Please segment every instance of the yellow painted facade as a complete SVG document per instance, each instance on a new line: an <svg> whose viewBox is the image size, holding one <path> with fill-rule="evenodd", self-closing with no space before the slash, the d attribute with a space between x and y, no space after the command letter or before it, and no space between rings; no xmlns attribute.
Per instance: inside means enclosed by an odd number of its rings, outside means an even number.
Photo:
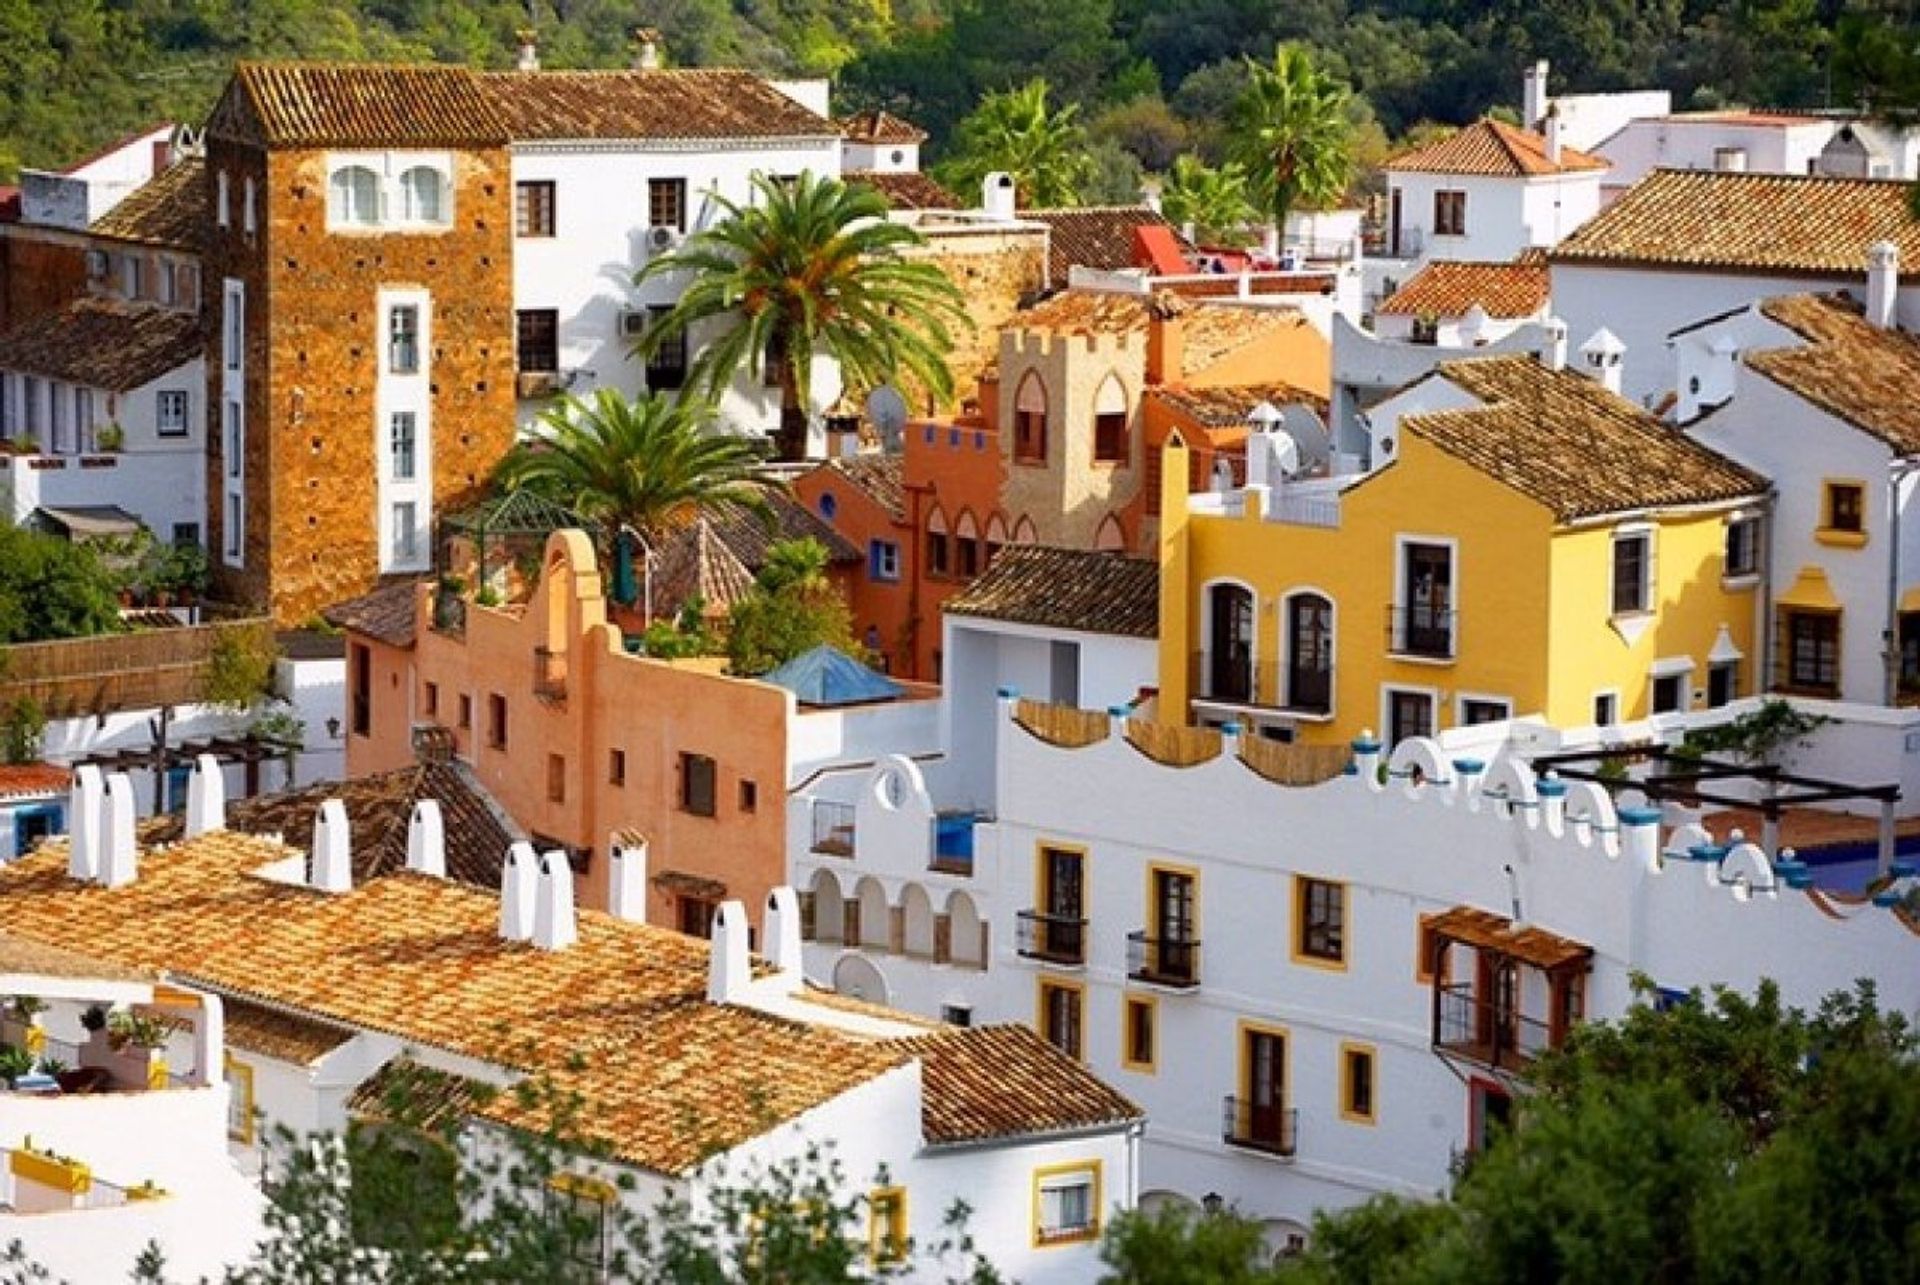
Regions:
<svg viewBox="0 0 1920 1285"><path fill-rule="evenodd" d="M1253 695L1243 703L1259 721L1289 721L1303 743L1345 742L1369 729L1386 731L1391 690L1429 695L1436 732L1462 724L1467 701L1506 701L1514 715L1541 714L1560 726L1593 722L1595 693L1617 690L1620 722L1648 714L1654 663L1691 659L1685 708L1697 708L1707 683L1708 655L1723 628L1745 658L1737 693L1756 691L1756 587L1722 579L1729 506L1674 511L1579 526L1558 523L1550 509L1409 432L1396 461L1348 488L1340 498L1338 527L1265 520L1260 493L1245 491L1240 513L1195 512L1186 491L1186 445L1170 441L1162 468L1160 708L1165 719L1230 716L1223 702L1193 710L1189 702L1204 691L1210 586L1234 581L1253 593ZM1396 641L1395 610L1404 606L1402 544L1407 540L1445 544L1452 550L1452 658L1411 657ZM1292 716L1286 708L1288 599L1301 592L1322 595L1333 607L1331 699L1327 713ZM1615 621L1611 614L1613 540L1616 529L1645 526L1653 534L1652 609L1643 619Z"/></svg>

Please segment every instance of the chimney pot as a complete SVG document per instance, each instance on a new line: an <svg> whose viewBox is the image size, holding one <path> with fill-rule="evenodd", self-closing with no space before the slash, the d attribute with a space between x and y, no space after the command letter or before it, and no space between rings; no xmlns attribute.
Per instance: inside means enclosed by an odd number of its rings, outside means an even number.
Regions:
<svg viewBox="0 0 1920 1285"><path fill-rule="evenodd" d="M544 853L538 877L533 942L540 949L554 951L566 949L577 940L573 874L566 854L558 849Z"/></svg>
<svg viewBox="0 0 1920 1285"><path fill-rule="evenodd" d="M500 936L509 941L527 941L533 936L534 926L538 860L531 843L518 841L510 845L503 865L502 878Z"/></svg>
<svg viewBox="0 0 1920 1285"><path fill-rule="evenodd" d="M646 901L648 846L646 840L629 832L617 832L610 839L611 867L608 910L615 918L644 923L646 916Z"/></svg>
<svg viewBox="0 0 1920 1285"><path fill-rule="evenodd" d="M313 834L309 883L316 890L336 894L350 892L352 885L350 831L344 804L338 799L327 799L320 806Z"/></svg>
<svg viewBox="0 0 1920 1285"><path fill-rule="evenodd" d="M774 887L769 894L765 920L770 962L780 974L799 978L802 974L802 940L798 897L791 886Z"/></svg>
<svg viewBox="0 0 1920 1285"><path fill-rule="evenodd" d="M446 878L446 870L443 814L439 802L432 799L417 800L409 820L407 869L436 878Z"/></svg>
<svg viewBox="0 0 1920 1285"><path fill-rule="evenodd" d="M1558 165L1562 158L1562 128L1558 105L1548 107L1545 115L1543 128L1546 156L1549 162Z"/></svg>
<svg viewBox="0 0 1920 1285"><path fill-rule="evenodd" d="M1017 192L1014 178L1006 172L991 172L983 180L983 211L993 219L1010 222L1016 218L1017 202Z"/></svg>
<svg viewBox="0 0 1920 1285"><path fill-rule="evenodd" d="M92 881L99 878L106 823L104 779L98 766L87 764L75 769L70 790L68 814L70 838L68 874L76 880Z"/></svg>
<svg viewBox="0 0 1920 1285"><path fill-rule="evenodd" d="M184 833L187 839L225 828L224 800L224 775L217 758L210 754L202 754L196 758L188 788Z"/></svg>
<svg viewBox="0 0 1920 1285"><path fill-rule="evenodd" d="M537 37L537 32L531 28L523 28L516 32L518 47L517 69L523 72L539 71L540 66Z"/></svg>
<svg viewBox="0 0 1920 1285"><path fill-rule="evenodd" d="M1866 316L1869 323L1880 329L1891 329L1895 322L1900 257L1898 247L1889 240L1873 243L1868 252Z"/></svg>
<svg viewBox="0 0 1920 1285"><path fill-rule="evenodd" d="M126 773L118 772L106 777L103 816L104 844L101 853L98 878L108 887L118 887L133 883L137 877L137 851L134 832L135 808L132 782Z"/></svg>
<svg viewBox="0 0 1920 1285"><path fill-rule="evenodd" d="M1544 339L1538 354L1540 362L1547 370L1557 372L1565 369L1568 341L1566 324L1558 318L1550 318L1543 323Z"/></svg>
<svg viewBox="0 0 1920 1285"><path fill-rule="evenodd" d="M723 1004L738 1003L746 997L751 981L751 960L747 942L747 918L743 903L737 899L729 899L720 906L713 922L709 952L710 971L707 998L710 1003Z"/></svg>
<svg viewBox="0 0 1920 1285"><path fill-rule="evenodd" d="M632 30L632 42L634 50L634 60L633 65L635 70L654 70L659 69L662 40L659 32L653 28L637 27Z"/></svg>
<svg viewBox="0 0 1920 1285"><path fill-rule="evenodd" d="M1536 128L1545 116L1549 105L1547 90L1549 74L1549 62L1543 59L1536 62L1526 71L1523 82L1522 125L1528 129Z"/></svg>

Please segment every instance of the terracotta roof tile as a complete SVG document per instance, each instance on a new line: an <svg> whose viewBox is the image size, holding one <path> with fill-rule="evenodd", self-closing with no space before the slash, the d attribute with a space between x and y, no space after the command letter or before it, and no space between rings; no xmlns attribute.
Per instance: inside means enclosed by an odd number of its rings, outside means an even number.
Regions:
<svg viewBox="0 0 1920 1285"><path fill-rule="evenodd" d="M847 458L837 458L826 461L819 468L840 477L867 495L897 521L905 520L906 512L903 458L896 454L863 454Z"/></svg>
<svg viewBox="0 0 1920 1285"><path fill-rule="evenodd" d="M515 141L621 139L834 138L839 131L835 124L805 107L753 72L727 69L660 69L656 70L499 72L478 73L480 84L507 124L508 136Z"/></svg>
<svg viewBox="0 0 1920 1285"><path fill-rule="evenodd" d="M254 62L239 64L206 126L210 135L267 147L320 148L334 146L424 147L502 147L512 135L496 97L485 90L480 75L466 68L443 65Z"/></svg>
<svg viewBox="0 0 1920 1285"><path fill-rule="evenodd" d="M1899 246L1903 276L1920 271L1920 223L1910 217L1906 203L1911 184L1895 181L1717 171L1662 171L1649 175L1548 254L1551 262L1650 265L1778 274L1863 275L1870 245L1885 239Z"/></svg>
<svg viewBox="0 0 1920 1285"><path fill-rule="evenodd" d="M1590 946L1532 926L1522 926L1509 919L1472 906L1460 905L1426 919L1424 923L1427 930L1459 942L1505 955L1548 971L1589 958L1593 952Z"/></svg>
<svg viewBox="0 0 1920 1285"><path fill-rule="evenodd" d="M322 614L323 618L336 628L364 635L391 646L411 648L415 640L417 587L420 582L410 576L381 586L366 594L328 607Z"/></svg>
<svg viewBox="0 0 1920 1285"><path fill-rule="evenodd" d="M1860 307L1844 296L1789 295L1765 300L1760 306L1763 314L1806 338L1805 346L1752 352L1745 357L1746 365L1824 410L1903 453L1920 452L1920 403L1913 394L1920 385L1920 339L1903 331L1876 327L1867 322Z"/></svg>
<svg viewBox="0 0 1920 1285"><path fill-rule="evenodd" d="M1054 209L1020 209L1019 218L1044 223L1051 229L1049 275L1055 283L1065 283L1073 266L1110 272L1135 266L1136 248L1134 229L1144 226L1173 227L1163 215L1144 205L1094 206ZM1182 242L1183 248L1191 252L1192 247Z"/></svg>
<svg viewBox="0 0 1920 1285"><path fill-rule="evenodd" d="M149 970L132 969L79 952L8 934L0 934L0 974L47 977L51 978L120 981L156 981L157 975Z"/></svg>
<svg viewBox="0 0 1920 1285"><path fill-rule="evenodd" d="M299 1066L307 1066L354 1038L356 1034L349 1028L289 1014L246 1001L229 999L223 1002L224 1035L227 1043L233 1048Z"/></svg>
<svg viewBox="0 0 1920 1285"><path fill-rule="evenodd" d="M346 1104L349 1115L356 1120L396 1123L431 1134L444 1134L458 1128L462 1122L499 1095L499 1088L475 1079L435 1069L404 1055L392 1059L350 1093Z"/></svg>
<svg viewBox="0 0 1920 1285"><path fill-rule="evenodd" d="M1230 353L1266 335L1311 324L1293 308L1249 306L1188 299L1167 290L1146 295L1083 289L1062 291L1016 314L1006 324L1006 329L1072 334L1125 334L1146 332L1155 320L1180 319L1183 333L1182 376L1193 378Z"/></svg>
<svg viewBox="0 0 1920 1285"><path fill-rule="evenodd" d="M946 613L1048 627L1151 639L1157 635L1159 572L1155 561L1115 553L1031 545L1010 545L1003 549L988 570L943 606Z"/></svg>
<svg viewBox="0 0 1920 1285"><path fill-rule="evenodd" d="M67 791L71 783L71 773L68 768L45 763L0 764L0 799L51 794Z"/></svg>
<svg viewBox="0 0 1920 1285"><path fill-rule="evenodd" d="M1258 384L1218 386L1197 389L1184 387L1157 387L1147 389L1145 396L1167 406L1205 429L1246 428L1248 411L1264 401L1278 408L1289 404L1306 405L1324 418L1330 408L1326 398L1288 384L1275 382Z"/></svg>
<svg viewBox="0 0 1920 1285"><path fill-rule="evenodd" d="M710 521L703 517L673 535L661 547L654 576L652 609L657 618L673 619L696 597L701 600L703 616L710 619L727 616L734 604L746 596L753 588L754 576L716 533Z"/></svg>
<svg viewBox="0 0 1920 1285"><path fill-rule="evenodd" d="M202 249L208 216L205 159L196 156L184 158L136 189L88 229L96 237L194 253Z"/></svg>
<svg viewBox="0 0 1920 1285"><path fill-rule="evenodd" d="M928 138L927 132L907 121L884 110L871 109L841 119L838 124L842 136L849 141L872 144L915 144L923 142Z"/></svg>
<svg viewBox="0 0 1920 1285"><path fill-rule="evenodd" d="M0 335L0 368L108 391L127 392L155 380L203 354L203 336L200 319L191 313L153 305L86 298L73 301L57 312L23 323Z"/></svg>
<svg viewBox="0 0 1920 1285"><path fill-rule="evenodd" d="M1491 318L1511 319L1532 317L1547 307L1550 291L1549 271L1543 259L1530 262L1435 261L1426 266L1377 308L1379 315L1458 317L1477 305Z"/></svg>
<svg viewBox="0 0 1920 1285"><path fill-rule="evenodd" d="M1733 500L1764 493L1765 480L1661 422L1640 407L1572 370L1548 371L1533 355L1511 355L1444 362L1435 371L1485 404L1479 407L1408 416L1401 427L1548 508L1561 521L1648 508Z"/></svg>
<svg viewBox="0 0 1920 1285"><path fill-rule="evenodd" d="M916 172L845 171L841 177L849 184L864 184L877 190L887 201L890 207L897 210L950 210L962 208L960 200L930 176Z"/></svg>
<svg viewBox="0 0 1920 1285"><path fill-rule="evenodd" d="M703 521L751 574L757 575L774 543L811 537L827 548L830 563L845 564L862 561L864 555L803 503L784 491L770 491L764 495L768 511L764 514L737 505L725 505L682 520L683 526Z"/></svg>
<svg viewBox="0 0 1920 1285"><path fill-rule="evenodd" d="M1488 176L1530 177L1608 169L1608 161L1571 147L1562 147L1559 162L1549 159L1544 135L1490 119L1484 119L1388 161L1382 168L1387 171Z"/></svg>
<svg viewBox="0 0 1920 1285"><path fill-rule="evenodd" d="M924 1098L923 1129L928 1145L976 1142L1122 1125L1144 1119L1143 1110L1027 1027L1009 1024L989 1027L947 1029L898 1041L896 1046L921 1058Z"/></svg>

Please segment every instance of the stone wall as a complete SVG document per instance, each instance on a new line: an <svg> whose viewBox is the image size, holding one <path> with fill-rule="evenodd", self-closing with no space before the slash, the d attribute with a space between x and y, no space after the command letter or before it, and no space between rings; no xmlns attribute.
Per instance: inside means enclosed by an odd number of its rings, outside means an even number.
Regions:
<svg viewBox="0 0 1920 1285"><path fill-rule="evenodd" d="M16 227L8 229L0 245L0 330L24 323L54 311L88 292L83 241L71 234L45 233Z"/></svg>
<svg viewBox="0 0 1920 1285"><path fill-rule="evenodd" d="M979 375L997 361L1000 330L1024 304L1031 302L1045 286L1046 242L1044 231L968 230L930 232L928 247L914 253L935 263L962 290L972 329L961 328L954 334L954 347L947 361L953 376L954 401L946 407L931 407L924 396L909 395L909 404L917 411L951 410L961 401L975 396Z"/></svg>

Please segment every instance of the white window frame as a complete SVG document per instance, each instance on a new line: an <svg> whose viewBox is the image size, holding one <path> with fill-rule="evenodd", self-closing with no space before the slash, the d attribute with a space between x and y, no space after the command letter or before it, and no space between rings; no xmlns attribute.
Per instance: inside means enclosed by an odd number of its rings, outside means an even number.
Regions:
<svg viewBox="0 0 1920 1285"><path fill-rule="evenodd" d="M1395 613L1390 649L1395 660L1404 664L1453 665L1460 654L1460 623L1464 615L1462 608L1463 594L1462 562L1458 538L1450 536L1397 532L1394 539L1393 590L1392 608ZM1407 597L1409 587L1406 582L1406 550L1409 545L1443 546L1449 550L1449 627L1451 656L1442 658L1409 654L1406 650L1406 633L1411 607Z"/></svg>
<svg viewBox="0 0 1920 1285"><path fill-rule="evenodd" d="M379 569L383 573L429 570L433 507L433 424L431 386L434 316L432 295L422 287L384 288L377 291L373 341L379 356L372 422L376 460L377 497L372 523L377 534ZM415 366L410 372L391 369L393 322L397 313L411 317ZM401 477L393 448L395 416L411 415L413 427L412 472ZM403 533L396 528L409 512L404 506L411 505L412 530Z"/></svg>
<svg viewBox="0 0 1920 1285"><path fill-rule="evenodd" d="M216 219L218 228L227 228L231 227L230 198L230 178L228 173L223 169L216 172Z"/></svg>
<svg viewBox="0 0 1920 1285"><path fill-rule="evenodd" d="M1691 675L1695 667L1693 660L1685 656L1656 659L1648 669L1648 715L1664 713L1686 713L1693 707ZM1670 710L1656 710L1654 696L1658 683L1668 679L1678 679L1681 699L1677 708Z"/></svg>
<svg viewBox="0 0 1920 1285"><path fill-rule="evenodd" d="M1102 1177L1098 1160L1090 1160L1084 1163L1058 1167L1055 1171L1036 1174L1034 1180L1034 1217L1033 1240L1037 1247L1085 1242L1097 1239L1102 1229ZM1075 1190L1085 1191L1086 1215L1084 1221L1072 1222L1049 1220L1048 1197Z"/></svg>
<svg viewBox="0 0 1920 1285"><path fill-rule="evenodd" d="M1467 717L1467 706L1471 704L1494 705L1503 707L1506 711L1501 721L1512 720L1514 707L1511 697L1487 693L1462 691L1456 694L1454 705L1454 725L1457 729L1477 725L1470 723Z"/></svg>
<svg viewBox="0 0 1920 1285"><path fill-rule="evenodd" d="M1618 727L1621 721L1621 694L1618 688L1595 689L1590 702L1590 713L1594 715L1594 726L1599 727ZM1610 702L1612 718L1602 723L1597 717L1599 704L1603 699Z"/></svg>
<svg viewBox="0 0 1920 1285"><path fill-rule="evenodd" d="M1611 532L1609 545L1608 616L1612 619L1635 618L1652 614L1656 606L1655 597L1657 586L1657 535L1655 525L1648 523L1634 523L1617 527ZM1617 557L1619 545L1628 540L1640 540L1644 542L1638 607L1623 610L1618 608Z"/></svg>
<svg viewBox="0 0 1920 1285"><path fill-rule="evenodd" d="M164 389L156 391L155 411L157 436L164 438L184 438L190 436L191 394L189 389ZM169 419L168 406L178 406L177 426Z"/></svg>
<svg viewBox="0 0 1920 1285"><path fill-rule="evenodd" d="M1233 576L1222 576L1207 581L1200 586L1199 608L1201 616L1202 660L1202 674L1211 675L1216 642L1213 636L1214 622L1211 600L1214 589L1224 586L1233 586L1244 590L1251 599L1250 675L1251 695L1246 705L1251 705L1258 697L1261 654L1261 594L1251 582ZM1236 703L1213 697L1203 697L1190 691L1190 700L1201 705L1238 708Z"/></svg>
<svg viewBox="0 0 1920 1285"><path fill-rule="evenodd" d="M251 236L257 232L258 225L256 206L256 184L252 175L247 175L243 179L242 216L243 230L246 235Z"/></svg>
<svg viewBox="0 0 1920 1285"><path fill-rule="evenodd" d="M1380 691L1380 735L1389 753L1395 747L1391 744L1393 696L1398 695L1416 695L1424 697L1428 702L1430 713L1428 736L1436 735L1441 731L1440 716L1442 706L1440 689L1436 687L1401 683L1382 683Z"/></svg>
<svg viewBox="0 0 1920 1285"><path fill-rule="evenodd" d="M1763 542L1765 538L1765 519L1760 513L1736 513L1729 516L1723 540L1723 579L1731 583L1746 584L1758 580L1763 560ZM1744 570L1736 570L1726 558L1732 542L1732 533L1735 527L1744 527L1752 531L1752 565Z"/></svg>
<svg viewBox="0 0 1920 1285"><path fill-rule="evenodd" d="M1721 708L1739 698L1740 677L1743 658L1729 657L1710 661L1707 667L1707 708ZM1730 670L1732 675L1726 700L1718 703L1713 702L1713 683L1715 674Z"/></svg>
<svg viewBox="0 0 1920 1285"><path fill-rule="evenodd" d="M220 414L221 448L225 456L221 486L223 531L220 554L225 565L236 569L245 567L247 508L245 455L247 436L245 391L246 381L244 341L245 329L246 287L242 280L230 277L222 280L223 354L220 389Z"/></svg>

